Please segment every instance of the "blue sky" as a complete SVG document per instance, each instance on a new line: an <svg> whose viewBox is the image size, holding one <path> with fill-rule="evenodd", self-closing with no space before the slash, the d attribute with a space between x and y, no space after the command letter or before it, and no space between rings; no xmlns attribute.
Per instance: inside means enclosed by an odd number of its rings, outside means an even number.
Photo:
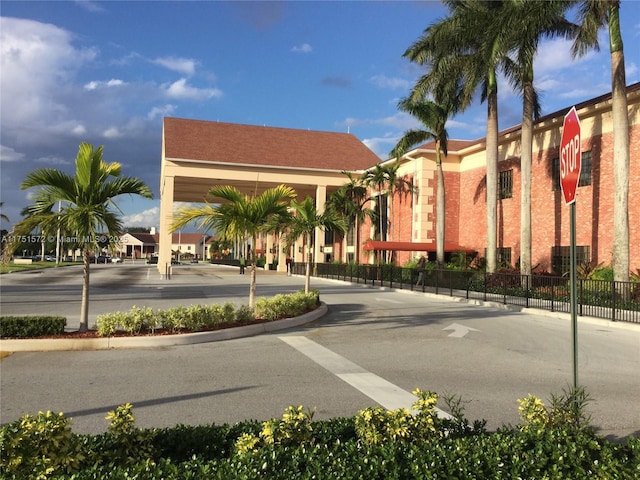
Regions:
<svg viewBox="0 0 640 480"><path fill-rule="evenodd" d="M383 159L405 130L419 126L414 119L397 111L397 100L406 95L422 71L401 56L426 27L447 13L440 2L387 1L319 2L107 1L14 2L1 1L0 47L1 51L0 100L0 163L2 212L15 222L29 201L29 193L18 188L29 170L51 166L72 173L79 142L105 146L105 160L122 162L124 175L143 178L154 191L155 201L124 198L118 202L127 226L158 226L161 131L163 116L352 133ZM606 31L601 33L601 51L572 62L567 41L543 41L535 65L537 86L542 92L543 114L610 92L610 64ZM628 84L640 81L640 2L622 0L622 18ZM476 139L485 136L487 107L478 103L448 123L450 139ZM500 129L516 125L521 122L521 104L518 96L502 81L499 98Z"/></svg>

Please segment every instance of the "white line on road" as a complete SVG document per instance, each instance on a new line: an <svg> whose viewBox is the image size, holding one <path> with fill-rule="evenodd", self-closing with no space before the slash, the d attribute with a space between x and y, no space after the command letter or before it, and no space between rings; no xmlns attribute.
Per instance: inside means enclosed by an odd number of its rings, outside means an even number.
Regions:
<svg viewBox="0 0 640 480"><path fill-rule="evenodd" d="M417 399L414 395L374 374L336 353L303 336L283 336L278 338L297 350L321 366L387 409L392 410L400 408L405 408L412 410L411 406ZM452 418L448 413L436 408L437 415L442 418Z"/></svg>
<svg viewBox="0 0 640 480"><path fill-rule="evenodd" d="M394 300L389 299L377 298L376 297L376 301L381 302L393 303L398 304L402 303L402 302Z"/></svg>

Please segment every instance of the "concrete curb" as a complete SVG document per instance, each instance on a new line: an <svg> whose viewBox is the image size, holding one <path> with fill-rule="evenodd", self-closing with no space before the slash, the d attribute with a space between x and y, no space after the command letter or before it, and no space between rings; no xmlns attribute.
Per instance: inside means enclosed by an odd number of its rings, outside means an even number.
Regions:
<svg viewBox="0 0 640 480"><path fill-rule="evenodd" d="M286 319L207 332L200 332L185 334L158 336L119 337L94 338L90 339L9 339L0 341L0 352L68 351L145 348L185 345L220 341L252 336L295 327L317 320L328 312L328 306L322 301L320 306L315 310L300 316Z"/></svg>

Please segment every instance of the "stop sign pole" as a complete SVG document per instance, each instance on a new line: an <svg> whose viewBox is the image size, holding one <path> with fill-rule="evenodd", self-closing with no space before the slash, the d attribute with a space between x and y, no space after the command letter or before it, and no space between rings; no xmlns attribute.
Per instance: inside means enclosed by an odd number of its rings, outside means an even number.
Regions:
<svg viewBox="0 0 640 480"><path fill-rule="evenodd" d="M573 386L575 390L578 386L578 352L577 329L577 279L576 256L576 190L578 185L581 169L581 131L580 122L574 105L564 118L560 149L560 174L561 188L565 203L570 206L570 301L572 345Z"/></svg>

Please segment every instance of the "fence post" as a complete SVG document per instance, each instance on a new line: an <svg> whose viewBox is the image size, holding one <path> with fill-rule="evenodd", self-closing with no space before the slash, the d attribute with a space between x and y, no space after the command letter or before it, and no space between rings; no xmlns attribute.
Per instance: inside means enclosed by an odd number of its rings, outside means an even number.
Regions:
<svg viewBox="0 0 640 480"><path fill-rule="evenodd" d="M616 283L614 279L611 283L612 283L611 288L612 310L612 321L616 322Z"/></svg>
<svg viewBox="0 0 640 480"><path fill-rule="evenodd" d="M503 284L503 304L507 305L507 279L509 274L499 274L502 276Z"/></svg>
<svg viewBox="0 0 640 480"><path fill-rule="evenodd" d="M487 299L487 273L485 269L484 273L484 277L483 294L483 300L486 301Z"/></svg>
<svg viewBox="0 0 640 480"><path fill-rule="evenodd" d="M529 307L530 287L532 283L532 278L531 274L526 276L525 289L525 295L526 299L525 302L526 308L530 308Z"/></svg>

